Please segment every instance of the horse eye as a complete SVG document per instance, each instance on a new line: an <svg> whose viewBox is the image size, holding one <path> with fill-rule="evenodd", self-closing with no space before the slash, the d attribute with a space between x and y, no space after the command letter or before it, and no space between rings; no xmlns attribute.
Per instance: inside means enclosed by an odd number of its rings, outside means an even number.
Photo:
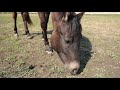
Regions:
<svg viewBox="0 0 120 90"><path fill-rule="evenodd" d="M67 44L70 44L72 42L70 41L66 41Z"/></svg>
<svg viewBox="0 0 120 90"><path fill-rule="evenodd" d="M65 38L65 43L67 44L71 44L73 40L72 38Z"/></svg>
<svg viewBox="0 0 120 90"><path fill-rule="evenodd" d="M60 32L61 35L63 35L63 32Z"/></svg>

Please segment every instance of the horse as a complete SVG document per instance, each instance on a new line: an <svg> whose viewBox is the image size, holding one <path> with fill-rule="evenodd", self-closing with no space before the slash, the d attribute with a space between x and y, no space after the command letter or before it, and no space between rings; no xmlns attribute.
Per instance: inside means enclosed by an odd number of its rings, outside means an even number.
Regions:
<svg viewBox="0 0 120 90"><path fill-rule="evenodd" d="M79 72L80 66L80 40L82 37L81 30L82 32L82 27L80 23L80 21L83 15L83 13L77 14L68 12L64 13L56 12L57 13L53 13L52 17L53 23L53 32L51 38L51 42L52 48L56 51L60 58L68 69L70 70L71 74L77 74L78 70Z"/></svg>
<svg viewBox="0 0 120 90"><path fill-rule="evenodd" d="M52 12L51 16L52 16L53 31L50 40L51 46L50 48L49 42L47 36L47 26L49 18L50 12L38 12L38 15L40 20L40 24L42 31L44 41L45 49L45 50L48 54L53 52L53 50L57 52L58 55L62 61L64 63L65 67L69 69L71 74L77 74L80 68L80 52L79 54L80 48L80 41L82 37L82 26L80 22L84 14L84 12L78 13L77 14L74 12ZM25 29L26 34L30 35L29 34L28 29ZM22 20L26 22L27 19ZM26 15L28 16L28 12ZM17 28L13 29L16 30L16 29Z"/></svg>

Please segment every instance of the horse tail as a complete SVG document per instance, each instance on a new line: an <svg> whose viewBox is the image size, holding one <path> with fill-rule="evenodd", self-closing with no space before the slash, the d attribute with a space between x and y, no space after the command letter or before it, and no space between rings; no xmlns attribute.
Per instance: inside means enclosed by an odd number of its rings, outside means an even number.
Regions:
<svg viewBox="0 0 120 90"><path fill-rule="evenodd" d="M28 24L32 25L33 23L28 12L27 13L27 14L25 18Z"/></svg>

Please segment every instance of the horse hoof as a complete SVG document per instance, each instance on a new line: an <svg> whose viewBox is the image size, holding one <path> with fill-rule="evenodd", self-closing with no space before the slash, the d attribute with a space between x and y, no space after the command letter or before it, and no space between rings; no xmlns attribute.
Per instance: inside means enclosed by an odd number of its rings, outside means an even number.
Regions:
<svg viewBox="0 0 120 90"><path fill-rule="evenodd" d="M32 39L34 37L32 36L28 36L28 39Z"/></svg>
<svg viewBox="0 0 120 90"><path fill-rule="evenodd" d="M31 39L34 37L30 35L26 35L26 38Z"/></svg>
<svg viewBox="0 0 120 90"><path fill-rule="evenodd" d="M19 36L18 34L14 34L14 35L17 39Z"/></svg>
<svg viewBox="0 0 120 90"><path fill-rule="evenodd" d="M43 41L44 41L43 37L42 40Z"/></svg>
<svg viewBox="0 0 120 90"><path fill-rule="evenodd" d="M49 45L46 45L45 48L45 52L48 54L52 54L53 50Z"/></svg>
<svg viewBox="0 0 120 90"><path fill-rule="evenodd" d="M47 54L52 55L53 55L53 52L51 51L45 51Z"/></svg>
<svg viewBox="0 0 120 90"><path fill-rule="evenodd" d="M14 34L14 36L18 36L18 34Z"/></svg>

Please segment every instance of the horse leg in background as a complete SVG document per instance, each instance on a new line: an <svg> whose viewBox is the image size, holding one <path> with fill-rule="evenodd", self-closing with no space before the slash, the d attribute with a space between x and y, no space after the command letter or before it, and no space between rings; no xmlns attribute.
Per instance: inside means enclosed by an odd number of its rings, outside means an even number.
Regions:
<svg viewBox="0 0 120 90"><path fill-rule="evenodd" d="M42 38L43 41L45 37L47 39L45 40L46 44L45 45L48 43L49 44L47 37L48 36L45 36L45 33L47 35L47 25L49 17L49 14L51 13L46 13L45 15L45 12L41 12L39 13L38 11L38 13L40 20L40 25L42 29L42 36L43 40Z"/></svg>
<svg viewBox="0 0 120 90"><path fill-rule="evenodd" d="M16 23L17 19L17 12L13 12L14 25L14 36L17 37L19 36L17 30L17 21Z"/></svg>
<svg viewBox="0 0 120 90"><path fill-rule="evenodd" d="M23 21L24 25L25 35L27 35L27 36L30 40L32 38L30 34L28 29L28 25L27 18L29 14L28 12L21 12L21 14Z"/></svg>
<svg viewBox="0 0 120 90"><path fill-rule="evenodd" d="M40 19L40 23L41 27L44 40L45 47L45 51L49 54L51 54L53 50L52 49L49 45L49 43L47 35L47 25L49 18L50 12L44 13L46 12L38 12L39 17Z"/></svg>

